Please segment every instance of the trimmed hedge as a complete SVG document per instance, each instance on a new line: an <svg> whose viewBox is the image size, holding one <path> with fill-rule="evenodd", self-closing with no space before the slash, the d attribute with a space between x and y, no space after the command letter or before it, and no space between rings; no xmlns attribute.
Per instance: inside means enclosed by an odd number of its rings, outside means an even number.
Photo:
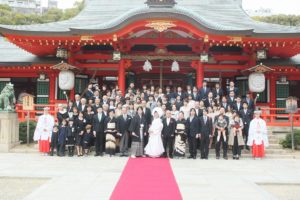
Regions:
<svg viewBox="0 0 300 200"><path fill-rule="evenodd" d="M27 142L27 122L20 122L19 125L19 139L21 143L22 144L26 144ZM37 123L34 121L30 121L29 124L30 129L29 130L29 142L32 143L33 141L33 137L36 126Z"/></svg>

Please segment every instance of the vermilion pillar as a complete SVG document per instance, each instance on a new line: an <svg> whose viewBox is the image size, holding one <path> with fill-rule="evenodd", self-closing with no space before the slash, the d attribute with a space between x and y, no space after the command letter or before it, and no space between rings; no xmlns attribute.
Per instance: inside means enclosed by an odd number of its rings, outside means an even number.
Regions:
<svg viewBox="0 0 300 200"><path fill-rule="evenodd" d="M123 97L125 94L125 86L126 88L125 84L126 86L125 79L125 70L126 66L125 65L125 61L123 60L121 60L119 64L118 77L118 84L120 90L121 90Z"/></svg>
<svg viewBox="0 0 300 200"><path fill-rule="evenodd" d="M203 86L204 74L204 68L203 63L199 62L198 64L197 62L196 71L196 79L197 87L200 88Z"/></svg>
<svg viewBox="0 0 300 200"><path fill-rule="evenodd" d="M276 76L272 75L270 77L270 107L272 108L276 108Z"/></svg>
<svg viewBox="0 0 300 200"><path fill-rule="evenodd" d="M55 102L55 91L56 83L55 85L56 79L56 75L54 73L50 73L52 74L49 74L49 104L54 104Z"/></svg>

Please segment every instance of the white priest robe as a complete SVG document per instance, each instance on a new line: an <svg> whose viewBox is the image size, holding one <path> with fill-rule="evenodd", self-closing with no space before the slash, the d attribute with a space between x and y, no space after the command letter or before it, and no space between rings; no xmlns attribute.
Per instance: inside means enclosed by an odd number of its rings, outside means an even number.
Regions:
<svg viewBox="0 0 300 200"><path fill-rule="evenodd" d="M34 137L34 141L45 140L49 140L51 137L53 129L54 123L55 125L54 117L48 114L44 114L39 117L37 125L35 130Z"/></svg>
<svg viewBox="0 0 300 200"><path fill-rule="evenodd" d="M266 123L263 119L259 118L260 119L254 118L250 123L249 130L247 146L253 146L253 144L258 145L264 144L264 147L268 147L269 146L267 128Z"/></svg>

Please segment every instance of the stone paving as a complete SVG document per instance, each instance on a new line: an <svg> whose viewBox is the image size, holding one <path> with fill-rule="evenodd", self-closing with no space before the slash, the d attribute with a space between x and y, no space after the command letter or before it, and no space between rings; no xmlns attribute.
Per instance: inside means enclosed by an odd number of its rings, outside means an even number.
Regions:
<svg viewBox="0 0 300 200"><path fill-rule="evenodd" d="M109 198L116 184L127 161L127 158L93 157L63 157L65 158L44 156L34 153L10 153L8 154L0 154L0 187L6 179L6 187L1 187L0 194L13 194L0 197L0 199L11 200L16 200L20 199L29 200L63 200L68 199L77 200L105 200ZM298 200L299 193L290 194L290 188L299 192L300 177L300 160L296 159L267 159L263 160L243 159L238 161L234 160L204 160L172 159L171 164L176 178L180 188L184 200L196 200L200 199L211 200L255 200L268 200L283 199ZM16 182L10 179L17 180L17 187L25 187L20 189L16 189ZM31 180L40 180L40 182L33 184ZM281 190L275 189L282 185ZM27 191L20 194L17 191Z"/></svg>

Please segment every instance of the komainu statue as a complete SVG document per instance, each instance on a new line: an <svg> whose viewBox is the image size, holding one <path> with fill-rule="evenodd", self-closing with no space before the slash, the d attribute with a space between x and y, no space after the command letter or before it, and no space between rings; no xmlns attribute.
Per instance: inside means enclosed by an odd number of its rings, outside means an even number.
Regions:
<svg viewBox="0 0 300 200"><path fill-rule="evenodd" d="M15 107L15 103L16 101L14 91L14 85L10 83L8 83L1 92L0 95L0 111L14 111Z"/></svg>

